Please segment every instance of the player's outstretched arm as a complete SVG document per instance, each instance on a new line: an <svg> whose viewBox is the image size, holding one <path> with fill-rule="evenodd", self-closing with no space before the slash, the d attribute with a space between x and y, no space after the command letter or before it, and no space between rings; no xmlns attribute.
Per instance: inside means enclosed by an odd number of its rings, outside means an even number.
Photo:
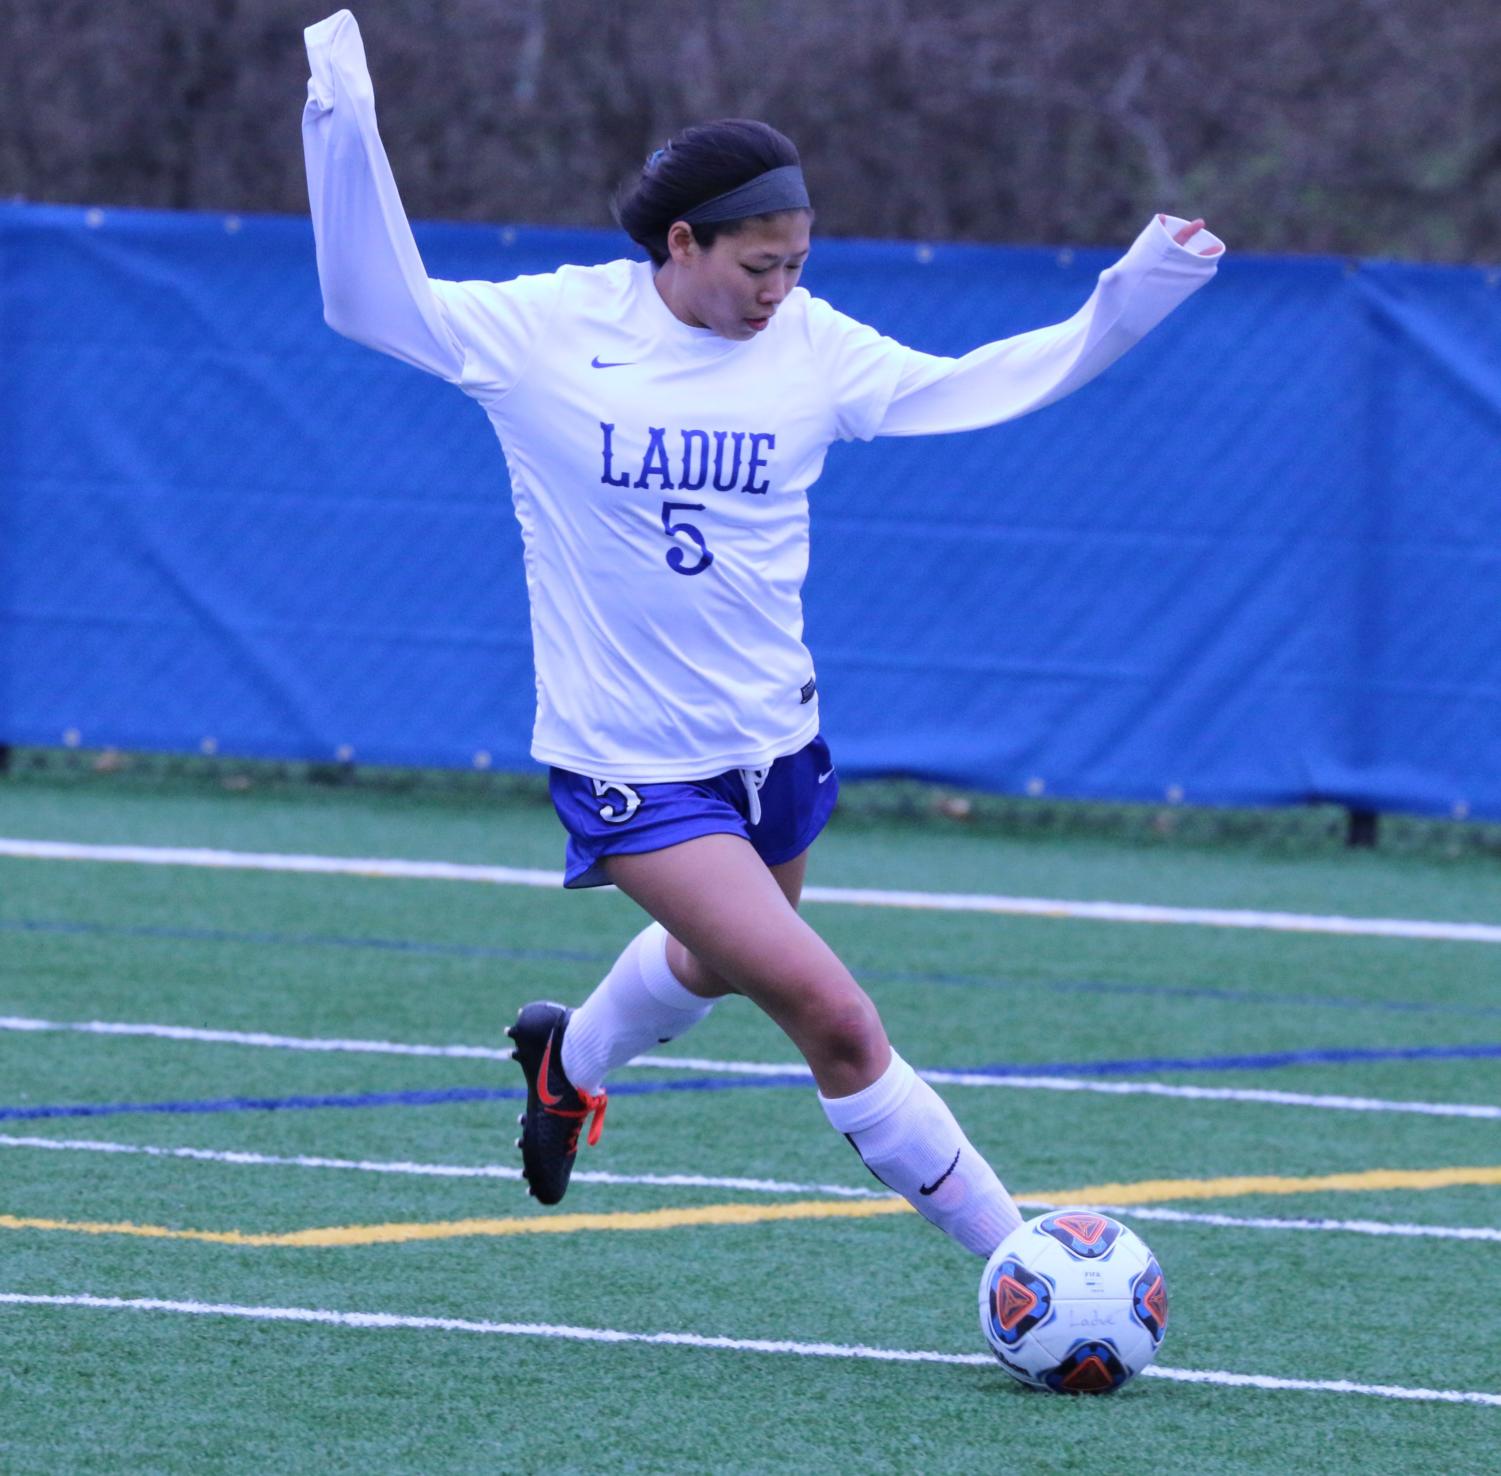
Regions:
<svg viewBox="0 0 1501 1476"><path fill-rule="evenodd" d="M911 353L876 433L883 435L917 435L975 429L1013 419L1056 401L1096 377L1214 275L1225 245L1203 228L1205 223L1161 215L1154 218L1119 262L1104 270L1088 302L1067 322L985 345L958 360Z"/></svg>
<svg viewBox="0 0 1501 1476"><path fill-rule="evenodd" d="M341 334L454 382L460 378L465 357L440 309L413 238L377 128L373 93L358 25L345 9L304 31L312 78L302 126L309 194L325 320Z"/></svg>

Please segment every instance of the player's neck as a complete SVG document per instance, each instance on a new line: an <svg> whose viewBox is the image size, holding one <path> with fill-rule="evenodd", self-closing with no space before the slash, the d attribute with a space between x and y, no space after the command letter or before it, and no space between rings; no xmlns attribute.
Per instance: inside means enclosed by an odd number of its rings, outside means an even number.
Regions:
<svg viewBox="0 0 1501 1476"><path fill-rule="evenodd" d="M681 273L675 262L670 259L654 272L653 281L656 291L670 312L680 321L691 327L702 328L707 326L683 304Z"/></svg>

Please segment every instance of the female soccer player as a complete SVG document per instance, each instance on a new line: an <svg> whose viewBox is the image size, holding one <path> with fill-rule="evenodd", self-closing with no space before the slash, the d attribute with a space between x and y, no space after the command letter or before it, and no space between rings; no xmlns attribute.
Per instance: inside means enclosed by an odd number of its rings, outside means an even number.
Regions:
<svg viewBox="0 0 1501 1476"><path fill-rule="evenodd" d="M617 885L652 918L580 1008L530 1003L510 1029L529 1089L520 1145L529 1190L546 1205L563 1198L584 1120L598 1140L608 1075L644 1050L682 1035L728 993L746 995L784 1030L809 1064L826 1114L878 1178L981 1258L1020 1222L1013 1200L937 1095L890 1046L874 1004L797 910L810 846L833 809L837 788L802 630L800 590L807 568L807 496L833 440L960 431L995 424L1049 404L1094 377L1213 275L1222 244L1194 223L1158 215L1067 323L984 346L957 360L910 351L798 288L813 216L794 147L770 126L737 120L689 128L652 157L618 205L619 221L650 258L489 283L428 280L377 133L372 90L356 21L343 11L306 31L312 75L302 129L326 321L339 332L448 380L484 406L505 452L524 547L538 692L532 755L551 767L551 795L568 834L565 886Z"/></svg>

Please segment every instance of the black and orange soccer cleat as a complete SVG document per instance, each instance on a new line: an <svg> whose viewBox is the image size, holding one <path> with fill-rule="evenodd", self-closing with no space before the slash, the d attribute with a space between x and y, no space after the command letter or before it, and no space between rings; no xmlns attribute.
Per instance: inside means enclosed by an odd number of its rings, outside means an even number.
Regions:
<svg viewBox="0 0 1501 1476"><path fill-rule="evenodd" d="M528 1089L526 1111L518 1118L523 1131L517 1142L522 1151L523 1173L532 1196L547 1206L559 1203L566 1193L585 1119L593 1118L587 1140L593 1147L602 1132L607 1098L603 1091L596 1095L580 1092L569 1081L562 1067L562 1042L572 1011L552 1002L533 1002L525 1006L505 1033L516 1043L512 1054L525 1074Z"/></svg>

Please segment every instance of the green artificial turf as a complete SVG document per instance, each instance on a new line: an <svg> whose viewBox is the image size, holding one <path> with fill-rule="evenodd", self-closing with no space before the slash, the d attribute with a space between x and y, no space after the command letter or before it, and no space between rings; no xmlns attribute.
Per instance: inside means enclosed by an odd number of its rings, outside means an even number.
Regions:
<svg viewBox="0 0 1501 1476"><path fill-rule="evenodd" d="M1501 1408L1141 1380L1109 1400L1069 1400L1021 1392L997 1369L453 1332L280 1325L160 1312L0 1305L0 1470L23 1472L989 1472L1480 1472L1493 1467ZM0 1015L496 1048L524 999L580 1000L640 921L623 897L457 883L0 859ZM458 1238L329 1248L251 1247L0 1227L0 1293L180 1300L976 1354L976 1262L910 1214L870 1218ZM1501 947L813 905L807 914L866 983L902 1052L920 1066L1030 1065L1501 1043ZM1501 1247L1497 1243L1140 1221L1172 1286L1164 1366L1501 1393ZM1153 849L1097 839L1019 839L921 822L834 825L815 850L810 882L1501 922L1498 868L1490 859ZM942 1087L972 1137L1017 1192L1057 1192L1099 1182L1501 1165L1497 1120L995 1087ZM358 790L216 792L203 786L113 788L0 780L0 836L558 866L561 832L541 807ZM511 1179L446 1178L0 1145L0 1216L255 1232L545 1215ZM301 1051L118 1035L0 1030L0 1108L516 1087L520 1073L504 1061ZM0 1134L22 1137L377 1162L513 1165L514 1102L0 1120ZM615 1095L603 1141L580 1166L625 1175L703 1173L875 1188L804 1087ZM1494 1057L1225 1070L1167 1066L1108 1078L1436 1103L1501 1103L1501 1061ZM1173 1200L1183 1211L1477 1227L1501 1225L1501 1185ZM735 1062L796 1059L765 1019L736 999L664 1053ZM564 1213L786 1201L729 1188L575 1183ZM713 1076L712 1070L633 1068L621 1083Z"/></svg>

